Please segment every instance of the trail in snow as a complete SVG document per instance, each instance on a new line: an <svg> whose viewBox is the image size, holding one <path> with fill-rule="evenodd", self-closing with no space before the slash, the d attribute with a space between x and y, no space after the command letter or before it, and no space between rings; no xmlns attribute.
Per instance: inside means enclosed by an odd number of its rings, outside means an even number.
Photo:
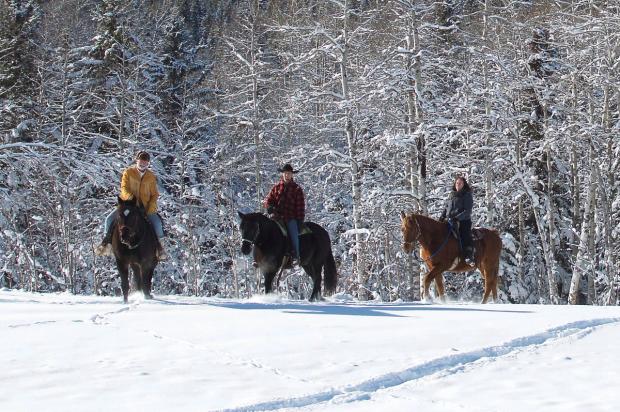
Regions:
<svg viewBox="0 0 620 412"><path fill-rule="evenodd" d="M236 408L223 409L222 412L268 411L282 409L300 408L328 402L336 404L361 401L370 399L373 393L383 389L390 388L437 374L446 375L451 375L460 371L467 365L471 365L483 359L493 359L512 354L554 341L571 337L580 339L586 336L599 326L620 322L620 318L604 318L574 322L549 329L541 333L514 339L504 344L489 347L465 353L452 355L440 358L396 372L386 374L372 378L358 384L347 386L300 397L274 400Z"/></svg>

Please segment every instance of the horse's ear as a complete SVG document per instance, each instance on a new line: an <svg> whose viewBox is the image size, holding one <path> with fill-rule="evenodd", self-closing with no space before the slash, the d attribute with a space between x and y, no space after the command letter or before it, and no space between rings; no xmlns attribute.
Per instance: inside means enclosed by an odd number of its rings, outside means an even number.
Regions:
<svg viewBox="0 0 620 412"><path fill-rule="evenodd" d="M404 211L401 211L400 214L402 220L406 219L406 215Z"/></svg>
<svg viewBox="0 0 620 412"><path fill-rule="evenodd" d="M241 219L243 219L245 216L242 212L238 211L238 214Z"/></svg>

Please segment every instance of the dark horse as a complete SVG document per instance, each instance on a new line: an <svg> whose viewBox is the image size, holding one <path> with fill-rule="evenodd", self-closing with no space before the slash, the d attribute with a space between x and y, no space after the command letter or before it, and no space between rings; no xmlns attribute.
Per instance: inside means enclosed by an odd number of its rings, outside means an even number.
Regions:
<svg viewBox="0 0 620 412"><path fill-rule="evenodd" d="M241 219L239 226L242 238L241 252L247 256L253 248L253 256L264 277L265 293L270 293L272 289L272 284L275 276L282 268L288 248L289 239L283 235L282 231L276 222L261 213L253 213L245 214L238 212ZM310 298L310 302L321 298L321 273L324 268L324 280L326 292L331 293L335 292L337 281L337 273L334 258L332 254L330 238L326 230L319 225L311 222L305 222L312 233L300 235L300 264L304 270L313 280L313 288Z"/></svg>
<svg viewBox="0 0 620 412"><path fill-rule="evenodd" d="M451 233L448 223L440 222L428 217L417 214L406 215L401 211L401 227L404 241L403 248L407 254L412 251L417 241L421 247L421 257L430 270L424 277L423 298L430 299L429 290L431 282L435 280L437 292L441 300L445 300L442 274L446 271L459 272L471 271L473 268L464 262L458 241ZM484 295L481 303L486 303L491 292L495 301L497 300L498 272L502 243L497 231L483 228L477 229L480 238L475 240L475 268L479 268L484 280Z"/></svg>
<svg viewBox="0 0 620 412"><path fill-rule="evenodd" d="M112 237L112 249L116 260L117 268L121 277L121 284L124 302L128 303L129 283L129 266L133 273L133 289L142 291L146 299L152 299L151 290L153 273L158 262L157 254L158 240L154 231L145 214L144 209L137 206L135 200L123 201L119 196L117 208L117 217Z"/></svg>

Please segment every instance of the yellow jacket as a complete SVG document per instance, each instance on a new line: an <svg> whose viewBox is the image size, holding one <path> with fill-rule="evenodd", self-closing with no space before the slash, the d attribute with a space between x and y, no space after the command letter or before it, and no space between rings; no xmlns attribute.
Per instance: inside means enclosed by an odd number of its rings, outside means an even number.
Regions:
<svg viewBox="0 0 620 412"><path fill-rule="evenodd" d="M143 206L148 214L157 213L157 201L159 194L157 186L157 180L153 172L147 169L143 176L141 177L137 167L133 166L126 169L123 173L121 183L120 198L126 201L134 198L138 198L138 204Z"/></svg>

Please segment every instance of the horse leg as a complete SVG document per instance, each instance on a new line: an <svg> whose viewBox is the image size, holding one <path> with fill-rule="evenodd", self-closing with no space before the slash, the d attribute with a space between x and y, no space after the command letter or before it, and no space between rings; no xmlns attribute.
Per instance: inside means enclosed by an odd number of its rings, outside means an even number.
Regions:
<svg viewBox="0 0 620 412"><path fill-rule="evenodd" d="M431 270L424 276L423 285L424 286L422 299L432 301L432 297L430 295L430 286L435 277L439 275L440 277L443 272L443 269L435 267ZM443 285L443 281L441 281L442 287ZM439 295L439 289L438 292Z"/></svg>
<svg viewBox="0 0 620 412"><path fill-rule="evenodd" d="M264 273L264 278L265 286L264 284L265 290L265 294L266 294L272 293L272 286L274 278L277 272L277 268L275 271L271 271L267 272Z"/></svg>
<svg viewBox="0 0 620 412"><path fill-rule="evenodd" d="M147 268L143 271L142 288L142 289L145 299L152 299L153 297L151 293L152 283L152 279L154 272L155 267L154 265Z"/></svg>
<svg viewBox="0 0 620 412"><path fill-rule="evenodd" d="M142 270L140 265L136 263L131 263L131 267L133 274L133 280L132 284L134 292L137 291L141 291L143 287L142 277Z"/></svg>
<svg viewBox="0 0 620 412"><path fill-rule="evenodd" d="M492 294L494 303L498 303L498 294L499 272L499 257L498 260L494 263L493 268L491 271L492 277L491 275L492 283Z"/></svg>
<svg viewBox="0 0 620 412"><path fill-rule="evenodd" d="M128 280L129 272L129 266L126 262L122 262L119 258L116 262L117 264L117 268L121 278L121 287L123 295L123 299L124 303L128 303L129 283L129 278Z"/></svg>
<svg viewBox="0 0 620 412"><path fill-rule="evenodd" d="M312 265L310 264L303 267L307 274L312 278L313 282L313 287L311 295L309 300L312 301L322 300L321 291L321 277L322 265L316 264L318 265Z"/></svg>
<svg viewBox="0 0 620 412"><path fill-rule="evenodd" d="M485 269L481 269L484 279L484 293L482 301L483 305L486 303L490 295L492 294L494 302L497 302L497 269L493 268L494 269L487 269L485 266Z"/></svg>
<svg viewBox="0 0 620 412"><path fill-rule="evenodd" d="M440 301L443 303L446 303L445 294L444 282L443 273L441 273L435 276L435 283L437 292L439 296Z"/></svg>
<svg viewBox="0 0 620 412"><path fill-rule="evenodd" d="M493 302L496 303L498 302L498 297L497 299L498 291L498 281L497 270L496 272L493 280L492 291Z"/></svg>
<svg viewBox="0 0 620 412"><path fill-rule="evenodd" d="M490 285L490 281L489 276L487 270L482 270L481 268L481 272L483 276L484 285L484 289L483 296L481 303L484 304L486 303L491 292Z"/></svg>

